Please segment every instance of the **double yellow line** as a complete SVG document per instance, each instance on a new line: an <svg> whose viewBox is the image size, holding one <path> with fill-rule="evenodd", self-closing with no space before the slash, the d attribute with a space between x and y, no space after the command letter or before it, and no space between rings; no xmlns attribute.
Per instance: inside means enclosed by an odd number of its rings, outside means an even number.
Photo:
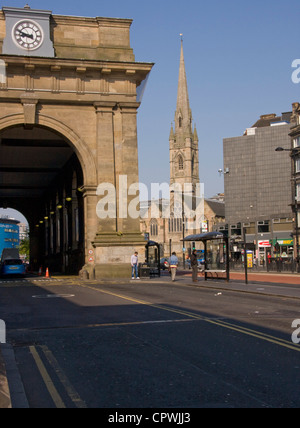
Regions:
<svg viewBox="0 0 300 428"><path fill-rule="evenodd" d="M125 300L158 309L164 311L181 315L187 317L187 319L178 320L174 320L174 322L200 321L204 322L249 336L295 351L300 352L300 347L286 340L248 328L225 321L217 320L195 314L195 313L149 302L98 288L81 284L80 287L91 289L100 293L116 297ZM67 408L47 370L40 355L41 352L44 357L53 369L64 388L68 396L77 408L86 408L86 404L82 401L80 397L68 380L52 353L47 346L30 346L30 351L47 389L54 403L57 408ZM126 326L131 325L139 325L149 323L141 321L141 322L114 323L93 325L87 327ZM171 322L171 320L167 320L166 322Z"/></svg>
<svg viewBox="0 0 300 428"><path fill-rule="evenodd" d="M98 288L86 285L79 285L82 287L91 289L101 293L109 295L133 302L144 305L153 307L161 310L178 314L183 315L191 319L205 322L246 335L257 338L264 341L295 351L300 352L300 346L286 340L248 328L228 322L224 321L217 320L206 317L201 316L191 312L185 311L178 309L171 308L167 306L156 304L127 296Z"/></svg>
<svg viewBox="0 0 300 428"><path fill-rule="evenodd" d="M63 386L67 394L71 400L77 408L86 408L86 404L82 401L80 397L73 387L60 367L57 361L52 353L47 346L39 346L39 349L43 354L46 358L48 363L52 366L60 382ZM31 345L29 348L38 369L46 387L57 409L58 408L67 408L64 402L48 372L44 364L36 347Z"/></svg>

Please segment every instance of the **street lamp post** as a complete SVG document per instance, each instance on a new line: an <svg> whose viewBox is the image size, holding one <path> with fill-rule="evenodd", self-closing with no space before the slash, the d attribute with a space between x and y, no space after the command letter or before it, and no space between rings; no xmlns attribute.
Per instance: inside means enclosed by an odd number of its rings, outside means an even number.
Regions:
<svg viewBox="0 0 300 428"><path fill-rule="evenodd" d="M292 180L294 183L293 195L293 199L292 206L294 207L295 217L295 228L296 250L296 254L297 272L300 272L299 266L300 260L300 256L299 235L299 231L298 212L297 181L296 171L292 171ZM295 161L297 156L300 154L299 147L297 148L285 149L281 147L279 147L274 151L279 152L290 152L292 158L295 163Z"/></svg>

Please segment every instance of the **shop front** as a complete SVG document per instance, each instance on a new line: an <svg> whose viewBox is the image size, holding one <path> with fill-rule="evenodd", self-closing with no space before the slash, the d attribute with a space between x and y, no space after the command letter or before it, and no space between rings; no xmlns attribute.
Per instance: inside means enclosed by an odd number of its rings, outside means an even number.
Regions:
<svg viewBox="0 0 300 428"><path fill-rule="evenodd" d="M258 242L258 260L259 266L265 266L268 261L269 263L272 256L272 246L269 240L261 240L259 241Z"/></svg>
<svg viewBox="0 0 300 428"><path fill-rule="evenodd" d="M273 257L288 259L287 258L293 259L294 243L293 239L290 238L286 239L273 239L273 240L269 242L272 244L273 248Z"/></svg>

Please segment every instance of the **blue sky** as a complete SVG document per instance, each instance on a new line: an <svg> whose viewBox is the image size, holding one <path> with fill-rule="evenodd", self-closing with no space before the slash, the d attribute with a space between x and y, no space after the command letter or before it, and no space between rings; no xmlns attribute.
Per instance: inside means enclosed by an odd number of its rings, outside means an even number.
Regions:
<svg viewBox="0 0 300 428"><path fill-rule="evenodd" d="M138 0L117 0L106 2L93 0L37 1L28 2L31 8L52 10L52 14L132 18L131 43L137 61L156 63L151 73L138 116L138 132L140 181L148 185L152 182L169 182L169 134L176 107L177 89L180 52L180 33L184 33L184 50L191 107L199 136L200 166L200 177L205 186L205 196L209 197L224 190L223 177L219 176L218 169L223 167L223 138L242 135L246 128L252 126L262 114L290 111L292 102L300 101L300 86L291 82L293 60L300 57L299 29L300 9L300 0L291 0L287 3L277 0L246 1L242 0L216 0L212 1L192 0L153 0L149 2ZM24 7L26 0L19 1L7 0L0 6Z"/></svg>

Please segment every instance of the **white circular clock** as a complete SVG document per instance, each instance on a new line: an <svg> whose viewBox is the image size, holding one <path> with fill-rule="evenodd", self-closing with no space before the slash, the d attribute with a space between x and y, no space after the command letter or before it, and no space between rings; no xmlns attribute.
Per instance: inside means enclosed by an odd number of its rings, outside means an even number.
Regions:
<svg viewBox="0 0 300 428"><path fill-rule="evenodd" d="M41 27L35 21L29 20L22 20L17 23L14 27L12 36L14 41L17 45L25 50L33 50L37 49L42 45L44 37L43 31Z"/></svg>

